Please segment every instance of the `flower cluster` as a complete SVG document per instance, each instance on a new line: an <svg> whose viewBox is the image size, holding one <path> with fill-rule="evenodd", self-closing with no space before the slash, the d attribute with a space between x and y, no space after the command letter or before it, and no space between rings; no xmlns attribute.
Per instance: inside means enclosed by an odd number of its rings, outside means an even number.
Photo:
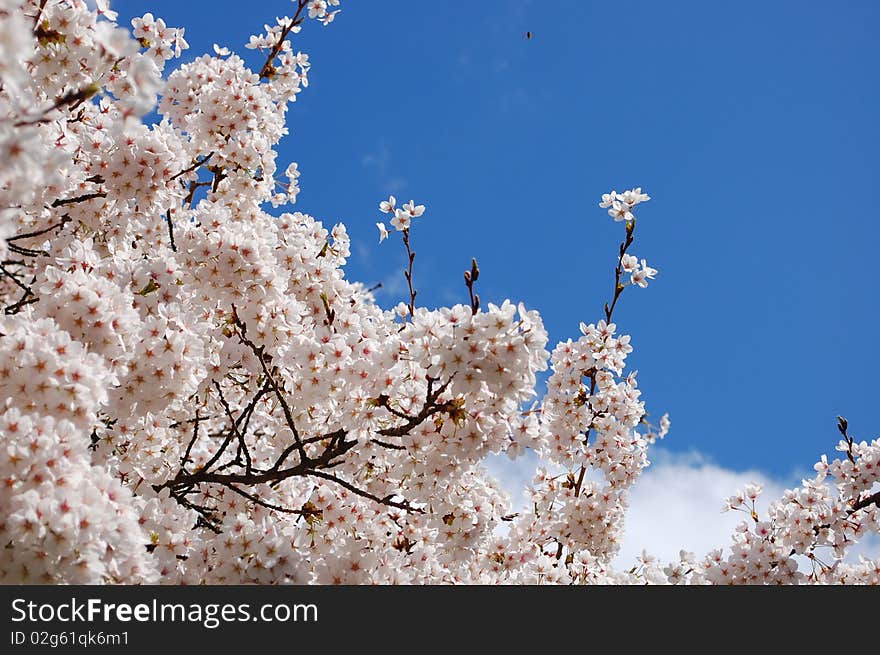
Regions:
<svg viewBox="0 0 880 655"><path fill-rule="evenodd" d="M154 565L144 548L143 535L132 493L105 468L91 465L87 435L65 419L57 421L45 413L26 414L13 407L0 414L0 432L4 437L4 446L0 460L0 505L3 509L0 525L0 538L6 546L0 561L0 580L4 583L89 583L99 580L134 583L156 579Z"/></svg>
<svg viewBox="0 0 880 655"><path fill-rule="evenodd" d="M425 210L425 205L418 205L412 200L400 207L396 206L397 200L392 194L389 199L379 203L380 212L394 215L390 221L391 225L398 231L410 230L412 219L422 216ZM380 234L380 242L384 240L388 235L388 231L384 223L380 222L376 224Z"/></svg>
<svg viewBox="0 0 880 655"><path fill-rule="evenodd" d="M644 288L648 287L648 280L653 280L658 271L648 266L646 260L642 259L640 264L635 256L627 254L621 258L621 265L623 270L631 275L630 282Z"/></svg>
<svg viewBox="0 0 880 655"><path fill-rule="evenodd" d="M99 409L107 403L109 391L116 382L116 378L109 368L106 360L83 343L75 339L50 318L38 318L29 310L4 318L0 323L0 394L5 400L4 407L17 407L24 412L67 420L84 430L96 425Z"/></svg>
<svg viewBox="0 0 880 655"><path fill-rule="evenodd" d="M132 19L133 35L147 51L150 57L154 59L160 67L164 67L166 61L181 55L182 51L189 47L184 38L184 28L169 28L161 18L155 19L152 13L147 13L143 17ZM105 10L104 15L112 19Z"/></svg>
<svg viewBox="0 0 880 655"><path fill-rule="evenodd" d="M309 0L307 5L309 18L318 19L325 25L333 21L340 10L330 10L329 7L339 6L340 0Z"/></svg>
<svg viewBox="0 0 880 655"><path fill-rule="evenodd" d="M417 305L410 238L426 207L390 197L378 205L391 224L377 223L381 240L400 231L408 257L409 302L385 310L366 287L344 276L352 244L344 224L326 224L303 212L268 213L297 199L300 169L295 162L278 174L276 145L288 131L290 105L309 84L310 59L292 45L306 21L333 22L339 0L292 0L293 15L279 18L245 45L265 59L258 70L225 45L165 72L165 67L187 47L184 32L147 13L124 29L105 0L1 0L0 5L0 303L0 581L98 583L525 583L529 584L875 582L880 578L877 562L842 563L848 549L864 534L880 531L876 486L880 479L880 442L856 442L842 425L841 459L818 462L815 476L760 512L757 487L730 498L727 507L747 515L730 548L663 564L645 553L632 570L615 571L630 490L649 463L649 447L669 430L668 416L649 426L636 374L625 369L632 345L613 320L624 290L653 281L658 271L628 252L635 238L635 208L650 198L639 189L605 194L600 205L626 227L614 270L614 288L600 321L580 325L580 335L552 346L538 312L508 300L482 305L473 288L480 274L475 260L465 278L470 303L432 309ZM539 456L525 509L516 507L486 466L491 456L518 458L528 450ZM137 118L157 107L158 120L146 125ZM545 393L537 377L550 367Z"/></svg>
<svg viewBox="0 0 880 655"><path fill-rule="evenodd" d="M635 221L635 217L632 211L638 204L650 200L650 196L642 192L641 188L639 187L619 193L613 190L609 193L603 194L599 207L608 209L608 213L616 222L624 221L628 222Z"/></svg>

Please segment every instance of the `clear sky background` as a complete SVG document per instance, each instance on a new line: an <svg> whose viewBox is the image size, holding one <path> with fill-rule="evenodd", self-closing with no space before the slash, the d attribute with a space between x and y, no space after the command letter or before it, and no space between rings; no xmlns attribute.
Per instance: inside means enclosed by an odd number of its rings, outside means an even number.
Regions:
<svg viewBox="0 0 880 655"><path fill-rule="evenodd" d="M635 252L661 272L650 288L627 290L614 316L620 329L632 335L635 351L630 357L653 417L669 411L674 426L663 447L665 461L720 479L709 466L732 473L752 469L788 484L812 473L812 462L837 444L836 416L843 413L857 437L869 439L880 433L877 261L880 128L877 121L880 4L872 1L677 2L492 0L480 2L409 0L342 0L342 12L328 28L309 22L293 44L312 58L311 84L289 111L291 134L280 149L279 168L299 161L302 190L296 208L330 223L345 222L354 240L348 277L385 286L378 299L388 307L403 299L403 250L397 238L377 244L378 201L390 193L428 205L413 231L419 302L431 306L467 301L461 274L475 255L483 271L478 286L484 301L519 300L541 311L553 342L578 336L577 323L597 321L612 288L612 272L623 229L596 206L602 193L641 185L654 199L639 208ZM237 51L267 22L293 11L291 0L231 1L118 0L121 23L148 10L185 29L191 48L184 61L210 50L213 41ZM714 513L722 498L710 499Z"/></svg>

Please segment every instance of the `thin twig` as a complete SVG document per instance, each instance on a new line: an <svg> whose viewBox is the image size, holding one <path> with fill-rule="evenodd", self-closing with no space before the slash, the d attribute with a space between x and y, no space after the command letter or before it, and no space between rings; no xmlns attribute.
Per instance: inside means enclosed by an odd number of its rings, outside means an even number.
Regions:
<svg viewBox="0 0 880 655"><path fill-rule="evenodd" d="M172 218L171 209L166 210L166 222L167 222L170 240L170 245L173 252L177 252L177 250L175 242L173 225Z"/></svg>
<svg viewBox="0 0 880 655"><path fill-rule="evenodd" d="M619 254L615 272L613 297L610 304L606 302L604 308L606 323L610 325L618 300L626 286L620 283L622 272L622 261L634 239L635 219L626 222L626 236L619 249ZM582 464L574 487L574 496L579 496L581 491L586 472L586 465ZM587 373L590 378L590 389L586 402L595 395L596 381L596 369L591 369ZM593 419L587 428L584 441L585 445L588 444L593 425Z"/></svg>
<svg viewBox="0 0 880 655"><path fill-rule="evenodd" d="M408 267L404 272L408 285L410 297L409 308L409 316L411 320L414 315L415 307L415 301L418 291L413 288L413 264L415 257L415 253L411 249L409 234L409 228L403 230L403 241L406 248L408 260Z"/></svg>
<svg viewBox="0 0 880 655"><path fill-rule="evenodd" d="M278 40L270 51L265 62L261 68L259 75L261 79L269 79L275 74L275 69L273 64L274 60L282 50L284 42L292 29L303 22L304 18L301 14L307 3L307 0L297 0L297 9L289 25L284 28L280 34Z"/></svg>
<svg viewBox="0 0 880 655"><path fill-rule="evenodd" d="M207 163L213 157L215 153L211 152L202 159L197 161L192 165L182 170L169 178L171 181L186 174L194 171L199 168L203 165Z"/></svg>
<svg viewBox="0 0 880 655"><path fill-rule="evenodd" d="M480 305L480 297L474 293L474 285L478 279L480 272L477 264L477 260L473 257L470 271L464 271L464 278L469 294L472 315L475 315L479 311Z"/></svg>

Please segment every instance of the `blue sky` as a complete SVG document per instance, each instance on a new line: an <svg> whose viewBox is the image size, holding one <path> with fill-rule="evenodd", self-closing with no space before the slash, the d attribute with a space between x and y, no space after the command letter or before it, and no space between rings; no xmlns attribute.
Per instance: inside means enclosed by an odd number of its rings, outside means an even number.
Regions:
<svg viewBox="0 0 880 655"><path fill-rule="evenodd" d="M880 44L871 31L880 19L880 4L873 2L616 2L495 0L473 3L343 0L340 17L327 29L311 22L293 43L312 57L311 84L292 109L278 164L299 161L302 191L296 207L329 223L345 222L354 240L348 277L387 285L379 300L388 307L403 298L403 251L398 239L377 245L378 201L390 193L428 205L413 232L419 302L433 306L467 301L461 274L475 255L483 271L478 286L485 303L511 297L541 311L553 342L576 336L579 321L596 322L612 285L613 264L623 229L596 206L601 193L641 185L654 199L640 208L635 252L661 271L651 288L627 290L615 315L620 329L632 335L635 351L630 358L653 416L669 411L674 427L664 446L674 454L695 451L730 469L758 469L782 479L809 474L813 461L836 444L835 416L843 413L857 436L870 439L880 431L876 409L880 360L875 260L880 234L872 195L878 187L877 63ZM190 59L218 43L243 53L248 37L277 16L293 13L290 0L187 2L159 0L119 0L120 23L148 11L186 29Z"/></svg>

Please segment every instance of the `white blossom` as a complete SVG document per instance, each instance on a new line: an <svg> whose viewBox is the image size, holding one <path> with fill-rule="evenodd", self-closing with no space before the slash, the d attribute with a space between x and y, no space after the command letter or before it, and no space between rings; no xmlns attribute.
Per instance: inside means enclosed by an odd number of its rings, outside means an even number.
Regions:
<svg viewBox="0 0 880 655"><path fill-rule="evenodd" d="M766 502L756 484L732 493L723 506L744 518L727 547L662 562L647 553L622 571L613 566L624 532L629 493L649 464L649 447L670 430L668 415L650 426L636 373L626 368L634 343L619 331L610 305L597 323L582 322L577 336L551 345L539 312L509 300L431 308L417 304L415 290L391 309L383 309L366 286L345 276L352 241L346 228L301 212L269 211L297 201L299 164L279 169L276 148L288 131L289 106L308 85L311 60L290 41L310 18L328 25L338 15L339 0L308 0L244 45L269 59L257 71L227 46L172 66L187 46L184 31L147 12L123 29L107 2L4 0L0 5L0 237L4 258L0 352L0 583L342 583L346 584L879 583L878 562L842 563L853 543L879 529L880 441L857 441L844 431L837 458L821 457L814 477ZM619 259L611 261L616 297L655 278L658 271L629 251L636 225L635 208L651 198L639 188L604 194L599 205L626 229ZM518 511L484 464L494 454L517 459L528 450L538 454L526 511ZM378 204L410 253L426 206L390 197ZM155 108L160 120L147 126L139 117ZM470 292L479 272L475 263L466 276ZM549 367L546 390L536 380ZM379 222L380 243L390 230Z"/></svg>

